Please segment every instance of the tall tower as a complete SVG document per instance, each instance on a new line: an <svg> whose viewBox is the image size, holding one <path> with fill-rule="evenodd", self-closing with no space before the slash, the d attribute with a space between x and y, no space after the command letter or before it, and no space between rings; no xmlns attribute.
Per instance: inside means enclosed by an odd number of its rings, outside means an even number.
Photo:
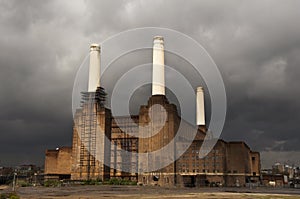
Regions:
<svg viewBox="0 0 300 199"><path fill-rule="evenodd" d="M99 44L91 44L90 49L90 59L89 72L88 91L89 92L95 92L98 87L100 87L100 49L101 51L100 46Z"/></svg>
<svg viewBox="0 0 300 199"><path fill-rule="evenodd" d="M92 44L90 47L90 62L89 69L88 92L81 92L82 96L82 103L81 108L77 110L74 119L73 135L72 168L71 178L74 180L87 180L98 179L102 180L109 179L109 173L110 157L111 122L111 114L110 110L104 107L105 95L106 95L104 89L100 87L100 44Z"/></svg>
<svg viewBox="0 0 300 199"><path fill-rule="evenodd" d="M153 53L152 88L152 95L149 99L147 105L140 107L139 118L139 135L148 135L142 139L140 136L138 147L139 154L145 153L146 155L142 159L139 155L138 165L139 163L139 169L138 182L145 184L150 184L167 185L172 186L176 184L175 163L169 160L174 160L175 154L175 143L172 141L176 134L180 120L175 104L170 104L165 95L165 85L164 62L164 39L160 36L155 36L153 42ZM167 144L172 148L166 153L163 149Z"/></svg>
<svg viewBox="0 0 300 199"><path fill-rule="evenodd" d="M196 118L197 126L204 126L205 124L205 114L204 97L204 92L202 87L197 87L196 94Z"/></svg>
<svg viewBox="0 0 300 199"><path fill-rule="evenodd" d="M164 60L164 40L162 36L155 36L153 40L153 62L152 81L152 95L165 95L165 79Z"/></svg>

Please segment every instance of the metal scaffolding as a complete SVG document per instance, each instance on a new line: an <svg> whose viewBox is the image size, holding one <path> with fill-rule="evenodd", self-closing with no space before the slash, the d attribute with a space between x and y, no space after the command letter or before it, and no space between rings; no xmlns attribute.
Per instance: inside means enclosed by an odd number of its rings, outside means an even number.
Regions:
<svg viewBox="0 0 300 199"><path fill-rule="evenodd" d="M79 169L80 177L84 179L85 173L88 181L95 176L96 168L96 148L97 150L96 144L97 128L98 124L97 119L100 108L104 107L106 97L106 93L102 87L98 87L96 92L81 92L82 98L81 104L82 112L80 116L79 133L81 141L80 146L80 154Z"/></svg>

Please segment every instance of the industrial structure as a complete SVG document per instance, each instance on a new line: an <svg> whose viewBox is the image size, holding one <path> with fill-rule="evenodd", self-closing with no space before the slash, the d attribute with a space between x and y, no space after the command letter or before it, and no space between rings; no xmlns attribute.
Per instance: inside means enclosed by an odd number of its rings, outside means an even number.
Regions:
<svg viewBox="0 0 300 199"><path fill-rule="evenodd" d="M113 117L110 110L104 107L106 93L100 84L100 47L97 43L90 46L90 60L88 88L88 92L82 92L82 101L81 108L77 109L74 119L72 150L64 148L54 151L46 150L45 169L46 179L55 176L59 179L65 178L68 174L72 180L100 180L104 181L113 178L119 178L132 180L144 185L177 186L205 186L211 184L230 186L242 186L247 183L259 181L260 171L260 153L252 151L244 142L229 142L219 139L213 149L204 158L200 158L199 152L207 132L205 120L204 97L204 91L202 87L196 88L196 120L198 128L194 140L188 140L182 136L175 139L180 123L184 125L184 132L189 133L191 126L181 118L177 111L176 105L170 103L165 95L164 47L164 39L160 36L155 36L153 42L152 95L149 99L147 104L140 106L139 115ZM182 152L181 156L167 165L163 165L166 156L149 156L145 159L135 154L156 152L168 144L172 144L173 150L167 155L172 158L178 153ZM156 170L144 170L144 168L154 168L154 164L163 166ZM181 151L182 143L187 145L187 150ZM149 135L144 138L138 135ZM64 153L64 159L60 154Z"/></svg>

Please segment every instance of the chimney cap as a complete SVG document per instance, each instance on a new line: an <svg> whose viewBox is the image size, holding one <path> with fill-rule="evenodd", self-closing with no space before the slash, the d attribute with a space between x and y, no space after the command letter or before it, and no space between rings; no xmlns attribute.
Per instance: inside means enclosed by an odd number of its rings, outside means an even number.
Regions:
<svg viewBox="0 0 300 199"><path fill-rule="evenodd" d="M204 88L203 90L203 87L197 87L197 92L203 92Z"/></svg>
<svg viewBox="0 0 300 199"><path fill-rule="evenodd" d="M90 50L93 51L100 51L100 44L94 43L93 42L90 46Z"/></svg>
<svg viewBox="0 0 300 199"><path fill-rule="evenodd" d="M156 36L152 39L155 40L160 40L164 41L164 40L163 36Z"/></svg>

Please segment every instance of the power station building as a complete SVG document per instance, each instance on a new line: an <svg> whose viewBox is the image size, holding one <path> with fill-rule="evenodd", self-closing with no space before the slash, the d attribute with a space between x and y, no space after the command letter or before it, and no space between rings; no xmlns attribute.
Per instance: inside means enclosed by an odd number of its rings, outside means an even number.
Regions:
<svg viewBox="0 0 300 199"><path fill-rule="evenodd" d="M92 44L90 48L90 58L88 92L82 92L82 107L77 109L74 118L72 149L65 147L59 149L46 151L45 164L45 179L56 179L69 178L73 180L107 180L113 178L119 178L132 180L144 185L177 186L206 186L210 184L217 184L225 186L243 186L247 183L260 181L260 153L252 151L244 142L229 142L219 139L211 151L204 157L200 159L199 152L207 133L205 120L204 97L204 91L201 86L196 89L197 104L196 113L197 131L194 139L188 139L183 136L176 137L181 122L187 135L193 128L179 116L176 105L170 103L165 95L164 44L164 39L160 36L155 36L153 41L152 95L148 100L147 104L140 106L138 115L112 117L111 110L104 107L105 95L104 89L100 87L100 45ZM155 153L167 145L172 147L167 154L159 155ZM150 154L142 157L138 154ZM181 147L185 145L185 151ZM178 159L178 154L182 154ZM150 168L158 168L154 170Z"/></svg>

